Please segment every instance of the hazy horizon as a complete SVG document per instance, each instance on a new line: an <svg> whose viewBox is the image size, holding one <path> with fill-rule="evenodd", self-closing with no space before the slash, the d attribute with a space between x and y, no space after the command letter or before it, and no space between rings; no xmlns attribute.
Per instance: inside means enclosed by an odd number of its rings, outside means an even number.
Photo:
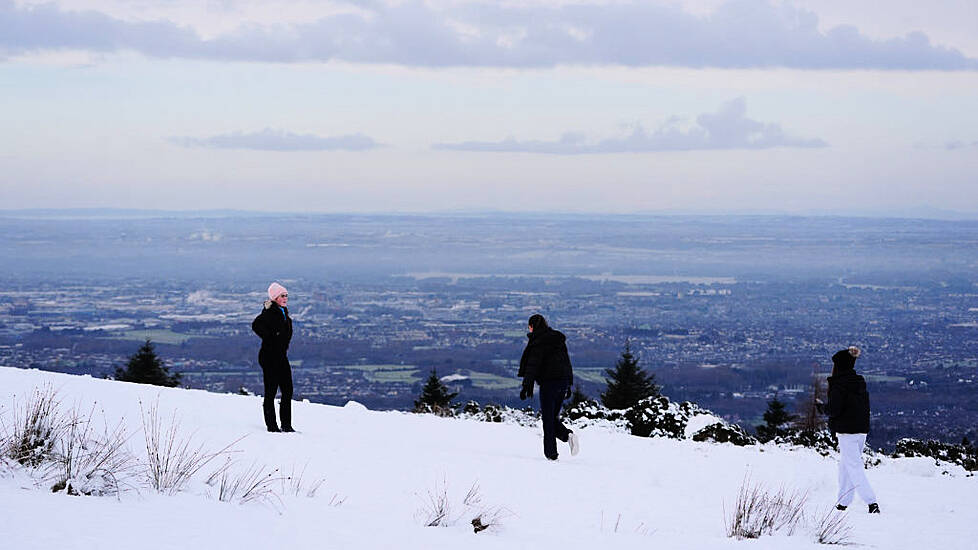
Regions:
<svg viewBox="0 0 978 550"><path fill-rule="evenodd" d="M227 208L171 209L94 207L80 208L0 208L0 216L15 217L23 216L52 217L158 217L175 216L179 217L290 216L366 216L389 217L397 216L430 217L456 216L546 217L593 217L610 218L675 217L765 217L814 218L830 217L860 219L916 219L940 221L978 221L978 211L969 211L933 208L920 208L915 210L886 210L790 211L766 210L644 210L615 212L611 211L565 210L503 210L475 209L356 211L351 210L341 211L235 209Z"/></svg>

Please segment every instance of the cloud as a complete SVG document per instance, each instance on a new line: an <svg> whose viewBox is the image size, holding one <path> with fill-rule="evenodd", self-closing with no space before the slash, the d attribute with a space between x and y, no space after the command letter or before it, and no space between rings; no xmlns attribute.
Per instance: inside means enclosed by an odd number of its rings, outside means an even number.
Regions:
<svg viewBox="0 0 978 550"><path fill-rule="evenodd" d="M945 143L944 148L949 151L978 147L978 140L970 142L960 140L948 141L950 142Z"/></svg>
<svg viewBox="0 0 978 550"><path fill-rule="evenodd" d="M94 11L67 11L50 4L31 7L17 5L11 0L0 0L0 56L49 50L76 49L109 52L133 50L151 57L273 62L341 60L356 63L378 63L433 67L460 66L551 67L559 64L736 68L783 67L814 69L978 70L978 59L970 58L955 49L932 44L923 32L882 40L872 39L850 25L820 31L815 13L761 0L732 0L707 15L693 15L675 6L639 2L625 3L518 6L492 3L448 3L446 9L436 9L418 0L390 4L362 1L355 12L330 14L308 23L270 26L252 23L206 40L193 29L166 21L128 22Z"/></svg>
<svg viewBox="0 0 978 550"><path fill-rule="evenodd" d="M440 150L485 152L515 152L568 155L587 154L738 149L766 149L778 147L809 148L827 147L827 143L820 139L799 138L786 134L779 124L759 122L746 117L746 102L744 98L738 98L723 104L716 113L701 114L696 120L696 125L683 129L679 124L681 119L674 117L650 133L638 124L624 137L604 139L593 143L582 134L566 133L556 141L521 141L511 138L496 142L471 141L458 143L442 143L433 145L433 149Z"/></svg>
<svg viewBox="0 0 978 550"><path fill-rule="evenodd" d="M267 128L259 132L248 133L238 132L203 138L185 137L173 137L168 140L173 144L185 147L196 147L226 149L238 149L285 152L290 151L331 151L335 150L362 151L378 148L382 146L370 137L362 134L355 134L330 137L322 137L311 134L298 134Z"/></svg>

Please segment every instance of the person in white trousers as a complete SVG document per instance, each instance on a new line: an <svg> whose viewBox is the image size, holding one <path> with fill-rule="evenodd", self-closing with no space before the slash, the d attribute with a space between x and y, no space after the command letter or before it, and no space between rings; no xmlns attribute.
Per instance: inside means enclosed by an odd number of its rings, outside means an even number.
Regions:
<svg viewBox="0 0 978 550"><path fill-rule="evenodd" d="M871 513L879 513L876 496L865 474L862 452L865 445L867 434L855 434L837 433L840 455L838 473L838 480L839 486L837 502L837 507L844 509L850 505L856 493L866 503L870 505Z"/></svg>
<svg viewBox="0 0 978 550"><path fill-rule="evenodd" d="M870 411L869 396L864 378L854 371L855 360L860 356L860 350L854 346L835 353L832 358L834 365L832 375L828 379L828 400L829 428L837 435L840 454L838 477L839 488L836 509L845 510L852 502L856 494L867 504L869 513L880 513L876 496L866 476L862 453L869 429Z"/></svg>

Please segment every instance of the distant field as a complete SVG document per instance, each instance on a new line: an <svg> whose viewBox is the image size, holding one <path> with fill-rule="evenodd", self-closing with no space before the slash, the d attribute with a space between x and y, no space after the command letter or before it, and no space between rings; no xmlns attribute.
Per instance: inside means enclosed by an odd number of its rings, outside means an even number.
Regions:
<svg viewBox="0 0 978 550"><path fill-rule="evenodd" d="M207 336L177 333L169 330L134 330L125 332L119 335L110 337L112 339L143 342L148 339L155 343L164 344L177 345L182 344L192 338L210 338Z"/></svg>
<svg viewBox="0 0 978 550"><path fill-rule="evenodd" d="M906 383L906 377L900 376L872 375L874 374L863 374L863 376L867 382L874 383ZM831 372L826 372L822 373L819 373L819 377L825 382L830 375L831 377Z"/></svg>
<svg viewBox="0 0 978 550"><path fill-rule="evenodd" d="M900 376L869 375L863 375L867 382L884 383L905 383L907 378Z"/></svg>
<svg viewBox="0 0 978 550"><path fill-rule="evenodd" d="M397 383L412 384L421 380L418 369L412 369L408 370L378 370L365 373L365 378L371 382L384 383Z"/></svg>
<svg viewBox="0 0 978 550"><path fill-rule="evenodd" d="M603 367L582 368L574 367L574 373L575 377L590 382L602 384L606 382L604 370L607 370Z"/></svg>
<svg viewBox="0 0 978 550"><path fill-rule="evenodd" d="M338 365L328 366L329 369L334 369L371 372L380 371L389 371L404 370L417 369L417 365L391 364L353 364L349 365Z"/></svg>
<svg viewBox="0 0 978 550"><path fill-rule="evenodd" d="M489 373L471 371L467 374L472 380L474 386L480 388L492 390L514 389L519 387L521 383L521 379L515 378L505 377Z"/></svg>
<svg viewBox="0 0 978 550"><path fill-rule="evenodd" d="M330 366L329 369L334 370L340 370L359 371L363 373L365 378L371 382L384 383L397 383L412 384L421 380L423 378L418 375L419 369L414 365L388 364L376 364L374 365L348 365Z"/></svg>

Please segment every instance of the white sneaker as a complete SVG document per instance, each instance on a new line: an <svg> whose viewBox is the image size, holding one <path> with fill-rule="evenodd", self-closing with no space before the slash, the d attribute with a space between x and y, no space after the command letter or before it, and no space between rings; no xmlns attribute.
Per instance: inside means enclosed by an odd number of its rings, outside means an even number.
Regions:
<svg viewBox="0 0 978 550"><path fill-rule="evenodd" d="M576 456L579 452L580 446L578 437L575 432L570 432L568 436L568 444L570 448L570 452L572 456Z"/></svg>

